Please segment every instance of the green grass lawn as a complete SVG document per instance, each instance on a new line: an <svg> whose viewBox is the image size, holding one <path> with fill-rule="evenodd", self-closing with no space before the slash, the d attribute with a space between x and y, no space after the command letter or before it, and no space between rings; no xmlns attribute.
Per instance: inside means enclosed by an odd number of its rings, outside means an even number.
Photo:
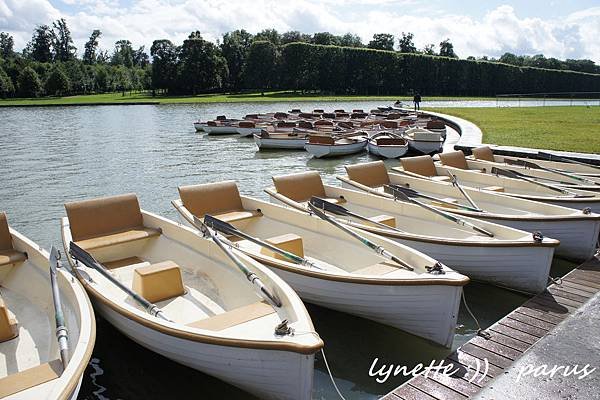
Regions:
<svg viewBox="0 0 600 400"><path fill-rule="evenodd" d="M413 97L403 96L329 96L318 94L304 94L288 91L278 91L279 92L252 93L230 94L209 94L193 96L159 96L153 97L146 92L122 95L121 93L115 93L59 97L51 97L24 99L18 99L0 100L0 106L37 105L74 105L79 104L134 103L157 102L161 104L167 104L235 102L273 102L278 101L285 102L308 101L352 101L381 100L384 106L396 100L410 101ZM472 97L449 97L427 97L426 100L450 100L454 99L467 100L484 99Z"/></svg>
<svg viewBox="0 0 600 400"><path fill-rule="evenodd" d="M483 130L483 143L580 152L591 153L600 153L600 106L587 107L583 106L560 107L550 106L549 107L477 108L438 108L431 111L454 115L468 120L479 126Z"/></svg>

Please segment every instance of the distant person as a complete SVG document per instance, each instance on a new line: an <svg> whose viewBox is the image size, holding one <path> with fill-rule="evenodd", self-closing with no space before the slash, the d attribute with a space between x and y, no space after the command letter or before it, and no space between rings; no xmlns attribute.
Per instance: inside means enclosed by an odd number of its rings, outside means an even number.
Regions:
<svg viewBox="0 0 600 400"><path fill-rule="evenodd" d="M420 102L422 101L421 96L419 93L416 93L413 98L414 105L414 109L415 111L420 110Z"/></svg>

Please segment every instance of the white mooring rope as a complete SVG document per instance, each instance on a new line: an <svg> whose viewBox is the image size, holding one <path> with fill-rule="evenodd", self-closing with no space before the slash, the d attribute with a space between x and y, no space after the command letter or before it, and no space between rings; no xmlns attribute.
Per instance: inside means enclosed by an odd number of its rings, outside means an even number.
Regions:
<svg viewBox="0 0 600 400"><path fill-rule="evenodd" d="M342 400L346 400L344 396L343 396L335 382L334 378L331 371L323 348L321 348L321 352L327 370L332 383L337 393Z"/></svg>

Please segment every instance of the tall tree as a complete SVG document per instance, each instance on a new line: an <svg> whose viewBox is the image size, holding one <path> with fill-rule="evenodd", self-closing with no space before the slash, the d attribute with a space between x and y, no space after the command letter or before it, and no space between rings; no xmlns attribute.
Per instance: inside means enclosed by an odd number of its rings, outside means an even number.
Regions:
<svg viewBox="0 0 600 400"><path fill-rule="evenodd" d="M368 47L373 49L386 50L390 50L390 51L394 49L394 36L390 34L383 33L373 34L373 39L369 42Z"/></svg>
<svg viewBox="0 0 600 400"><path fill-rule="evenodd" d="M155 40L152 45L150 50L152 58L152 86L156 89L174 89L174 85L177 76L178 54L178 48L169 40L164 39L162 40Z"/></svg>
<svg viewBox="0 0 600 400"><path fill-rule="evenodd" d="M42 90L42 85L39 76L33 68L29 67L25 67L19 75L18 80L18 92L21 97L36 97L41 94Z"/></svg>
<svg viewBox="0 0 600 400"><path fill-rule="evenodd" d="M425 45L422 51L423 54L428 55L436 55L435 49L435 45L433 44L428 44L426 45Z"/></svg>
<svg viewBox="0 0 600 400"><path fill-rule="evenodd" d="M60 64L57 64L49 75L46 81L45 87L47 95L57 95L59 96L68 93L70 87L70 83L68 78L66 74L60 66Z"/></svg>
<svg viewBox="0 0 600 400"><path fill-rule="evenodd" d="M149 57L147 53L145 51L145 46L142 46L136 50L134 50L132 55L133 61L133 65L140 68L145 68L149 63Z"/></svg>
<svg viewBox="0 0 600 400"><path fill-rule="evenodd" d="M350 47L364 47L364 45L362 42L361 38L357 35L351 34L352 33L347 33L340 37L340 41L339 45L341 46Z"/></svg>
<svg viewBox="0 0 600 400"><path fill-rule="evenodd" d="M238 90L242 87L243 75L248 51L252 42L253 36L243 29L230 32L223 35L223 40L220 48L223 56L227 62L229 74L227 81L227 86L234 90Z"/></svg>
<svg viewBox="0 0 600 400"><path fill-rule="evenodd" d="M441 56L454 58L458 58L459 57L455 54L453 45L450 41L450 39L446 39L440 43L440 50L439 55Z"/></svg>
<svg viewBox="0 0 600 400"><path fill-rule="evenodd" d="M254 40L261 41L268 41L277 46L281 45L281 36L276 29L266 29L254 35Z"/></svg>
<svg viewBox="0 0 600 400"><path fill-rule="evenodd" d="M340 40L337 36L332 34L328 32L319 32L314 34L312 39L312 43L320 45L339 45Z"/></svg>
<svg viewBox="0 0 600 400"><path fill-rule="evenodd" d="M2 67L0 65L0 98L5 98L12 95L15 91L15 89L11 79L6 73Z"/></svg>
<svg viewBox="0 0 600 400"><path fill-rule="evenodd" d="M95 64L97 61L97 52L99 44L99 39L102 34L101 30L95 29L90 36L89 40L86 42L83 57L83 62L86 64Z"/></svg>
<svg viewBox="0 0 600 400"><path fill-rule="evenodd" d="M417 51L416 47L413 42L414 34L410 32L406 33L402 32L402 36L398 39L398 48L399 52L404 53L416 53Z"/></svg>
<svg viewBox="0 0 600 400"><path fill-rule="evenodd" d="M200 32L198 31L192 33L183 43L180 54L180 82L184 91L194 94L200 93L212 89L221 87L223 79L227 74L227 65L226 61L219 53L218 49L214 44L203 39Z"/></svg>
<svg viewBox="0 0 600 400"><path fill-rule="evenodd" d="M61 18L53 23L52 38L55 59L64 62L75 59L76 55L76 48L73 43L72 37L70 31L64 18Z"/></svg>
<svg viewBox="0 0 600 400"><path fill-rule="evenodd" d="M111 64L116 65L122 65L130 69L134 64L133 55L134 57L134 51L131 42L128 40L120 40L115 43L115 48L111 60Z"/></svg>
<svg viewBox="0 0 600 400"><path fill-rule="evenodd" d="M8 33L4 32L0 32L0 57L6 59L12 57L14 52L14 40L12 36Z"/></svg>
<svg viewBox="0 0 600 400"><path fill-rule="evenodd" d="M296 31L288 31L281 34L281 44L284 45L289 43L298 42L303 42L307 43L311 41L311 39L310 35L301 33L302 32Z"/></svg>
<svg viewBox="0 0 600 400"><path fill-rule="evenodd" d="M247 84L250 88L259 89L263 92L272 86L276 70L277 58L277 50L274 44L268 41L254 41L250 48L247 61L246 72L246 80Z"/></svg>
<svg viewBox="0 0 600 400"><path fill-rule="evenodd" d="M35 28L31 41L28 44L25 51L32 60L40 62L50 62L53 58L52 46L53 40L53 33L48 25L40 25Z"/></svg>

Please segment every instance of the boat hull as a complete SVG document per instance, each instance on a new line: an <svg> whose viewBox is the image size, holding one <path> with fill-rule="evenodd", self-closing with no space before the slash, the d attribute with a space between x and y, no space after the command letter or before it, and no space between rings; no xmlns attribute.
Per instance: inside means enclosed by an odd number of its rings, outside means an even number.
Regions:
<svg viewBox="0 0 600 400"><path fill-rule="evenodd" d="M258 135L254 135L254 139L257 146L259 150L264 149L273 149L296 150L304 150L306 139L304 138L285 139L263 138Z"/></svg>
<svg viewBox="0 0 600 400"><path fill-rule="evenodd" d="M408 146L379 146L370 142L369 143L367 148L369 153L380 157L387 158L398 158L404 156L408 151Z"/></svg>
<svg viewBox="0 0 600 400"><path fill-rule="evenodd" d="M462 290L461 286L430 285L390 286L378 284L365 284L326 280L282 270L277 268L270 268L283 279L307 302L350 314L391 326L422 337L447 347L452 345Z"/></svg>
<svg viewBox="0 0 600 400"><path fill-rule="evenodd" d="M203 128L205 129L204 130L207 134L212 136L221 135L238 134L237 129L239 129L235 126L207 126Z"/></svg>
<svg viewBox="0 0 600 400"><path fill-rule="evenodd" d="M355 143L338 145L329 145L317 144L305 143L305 147L306 151L312 155L317 158L330 157L336 157L358 153L362 151L366 148L367 144L367 139Z"/></svg>
<svg viewBox="0 0 600 400"><path fill-rule="evenodd" d="M261 132L261 128L249 128L239 127L235 129L237 133L240 137L251 137L255 134L259 134Z"/></svg>
<svg viewBox="0 0 600 400"><path fill-rule="evenodd" d="M196 122L193 124L196 131L197 132L203 132L207 126L207 124L205 123Z"/></svg>
<svg viewBox="0 0 600 400"><path fill-rule="evenodd" d="M443 145L443 141L426 141L420 140L408 139L409 144L409 148L417 152L424 154L429 154L441 151Z"/></svg>
<svg viewBox="0 0 600 400"><path fill-rule="evenodd" d="M97 311L118 330L135 342L148 349L174 361L218 378L257 396L262 399L297 399L310 400L312 388L314 356L284 351L231 347L192 341L162 333L129 319L100 302L95 303Z"/></svg>

